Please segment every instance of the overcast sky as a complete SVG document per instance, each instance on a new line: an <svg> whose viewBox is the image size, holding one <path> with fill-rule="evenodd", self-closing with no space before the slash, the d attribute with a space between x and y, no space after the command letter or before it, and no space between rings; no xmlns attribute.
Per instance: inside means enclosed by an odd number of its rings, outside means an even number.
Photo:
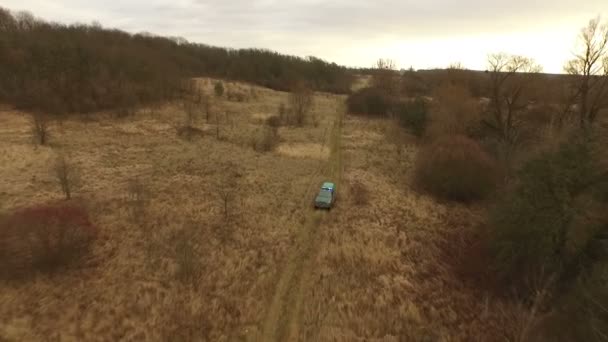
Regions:
<svg viewBox="0 0 608 342"><path fill-rule="evenodd" d="M289 54L304 56L312 55L344 65L369 67L380 57L394 59L399 67L420 69L446 66L457 61L472 69L484 69L487 54L497 52L520 54L536 59L547 72L561 72L564 62L569 59L579 30L593 17L601 15L608 20L608 0L510 0L506 1L448 0L234 0L127 0L123 1L43 0L2 0L0 6L15 10L28 10L38 17L63 23L99 21L104 27L118 28L131 32L147 31L161 35L180 36L194 42L238 48L251 47L266 48Z"/></svg>

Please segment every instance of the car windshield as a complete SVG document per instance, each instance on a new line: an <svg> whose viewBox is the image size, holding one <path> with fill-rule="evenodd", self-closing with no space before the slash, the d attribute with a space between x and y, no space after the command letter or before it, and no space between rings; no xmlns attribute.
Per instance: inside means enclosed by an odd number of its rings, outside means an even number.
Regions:
<svg viewBox="0 0 608 342"><path fill-rule="evenodd" d="M331 198L332 194L331 191L325 189L321 189L318 196L321 197L327 198Z"/></svg>

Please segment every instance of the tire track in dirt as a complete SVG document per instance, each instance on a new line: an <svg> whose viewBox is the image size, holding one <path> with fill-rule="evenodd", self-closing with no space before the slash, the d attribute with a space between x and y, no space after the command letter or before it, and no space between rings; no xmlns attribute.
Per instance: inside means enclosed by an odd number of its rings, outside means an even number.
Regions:
<svg viewBox="0 0 608 342"><path fill-rule="evenodd" d="M262 341L296 341L299 336L299 330L303 309L304 297L310 284L310 271L314 265L314 260L319 244L319 236L318 232L323 219L328 214L311 209L305 222L297 236L295 246L291 249L287 263L280 277L270 306L263 325ZM337 111L329 139L330 145L330 158L327 166L329 169L326 174L332 177L339 190L342 170L340 144L342 128L343 109ZM314 186L317 178L314 174L310 185ZM323 171L323 167L319 171Z"/></svg>

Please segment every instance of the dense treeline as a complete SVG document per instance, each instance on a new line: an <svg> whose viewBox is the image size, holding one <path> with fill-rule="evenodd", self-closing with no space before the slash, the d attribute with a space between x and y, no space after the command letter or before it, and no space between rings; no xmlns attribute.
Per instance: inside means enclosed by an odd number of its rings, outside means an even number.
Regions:
<svg viewBox="0 0 608 342"><path fill-rule="evenodd" d="M116 108L125 109L141 104L172 99L179 93L180 83L186 77L208 76L249 82L279 90L287 90L296 82L305 82L316 90L341 93L349 92L350 76L346 68L311 57L305 59L257 49L236 50L189 43L182 39L160 37L147 34L131 34L117 30L106 29L98 25L65 25L46 22L24 12L14 14L0 7L0 101L12 103L21 108L53 113L82 112Z"/></svg>

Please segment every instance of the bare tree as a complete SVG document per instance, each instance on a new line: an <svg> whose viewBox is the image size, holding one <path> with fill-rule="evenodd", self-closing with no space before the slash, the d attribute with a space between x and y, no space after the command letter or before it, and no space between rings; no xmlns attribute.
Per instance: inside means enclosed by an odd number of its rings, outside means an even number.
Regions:
<svg viewBox="0 0 608 342"><path fill-rule="evenodd" d="M73 187L77 185L78 180L78 175L76 171L64 155L59 155L56 160L53 170L54 175L57 180L64 195L66 200L71 200Z"/></svg>
<svg viewBox="0 0 608 342"><path fill-rule="evenodd" d="M199 120L205 107L205 102L208 98L203 92L197 85L195 80L190 79L186 81L182 84L182 105L185 115L185 127L193 127Z"/></svg>
<svg viewBox="0 0 608 342"><path fill-rule="evenodd" d="M230 213L230 208L236 197L238 190L238 181L239 173L237 169L237 165L234 163L227 163L221 167L221 179L217 187L217 192L221 200L223 207L223 212L224 220L228 221L231 216Z"/></svg>
<svg viewBox="0 0 608 342"><path fill-rule="evenodd" d="M280 123L284 124L286 120L287 112L286 107L284 103L280 103L279 108L278 106L277 112Z"/></svg>
<svg viewBox="0 0 608 342"><path fill-rule="evenodd" d="M465 66L460 62L454 62L449 64L447 69L450 70L467 70Z"/></svg>
<svg viewBox="0 0 608 342"><path fill-rule="evenodd" d="M396 65L394 61L390 59L384 59L380 58L376 63L372 79L372 85L383 90L387 95L392 96L396 96L399 88L399 76L395 69L396 69Z"/></svg>
<svg viewBox="0 0 608 342"><path fill-rule="evenodd" d="M31 126L33 138L35 142L40 145L46 145L48 141L49 135L49 117L46 115L35 111L31 118Z"/></svg>
<svg viewBox="0 0 608 342"><path fill-rule="evenodd" d="M200 257L194 239L198 225L194 221L184 225L184 226L181 230L177 232L174 238L175 240L174 259L177 266L175 277L181 282L196 288L199 279L201 275Z"/></svg>
<svg viewBox="0 0 608 342"><path fill-rule="evenodd" d="M210 116L212 111L212 107L211 98L209 95L205 94L203 94L202 99L202 104L205 114L206 121L208 124L210 120Z"/></svg>
<svg viewBox="0 0 608 342"><path fill-rule="evenodd" d="M491 130L504 148L505 157L508 161L510 152L518 141L520 132L521 116L527 109L530 102L530 90L534 87L535 75L543 69L531 59L524 57L500 53L488 56L490 79L490 103L487 109L487 117L481 122Z"/></svg>
<svg viewBox="0 0 608 342"><path fill-rule="evenodd" d="M16 12L15 18L17 22L18 26L18 28L24 31L28 31L33 30L36 26L40 25L38 21L31 12L27 11L21 11L17 13Z"/></svg>
<svg viewBox="0 0 608 342"><path fill-rule="evenodd" d="M214 90L215 94L218 98L223 96L225 89L224 85L221 81L217 81L214 86Z"/></svg>
<svg viewBox="0 0 608 342"><path fill-rule="evenodd" d="M579 116L580 126L584 128L594 123L599 112L604 108L608 107L608 23L602 23L599 17L589 21L588 25L582 29L579 37L578 50L574 55L574 59L570 60L564 68L568 74L579 76L575 78L576 82L572 98L578 105L577 111Z"/></svg>
<svg viewBox="0 0 608 342"><path fill-rule="evenodd" d="M1 8L0 9L0 32L13 32L16 28L17 27L16 22L12 15L7 9Z"/></svg>
<svg viewBox="0 0 608 342"><path fill-rule="evenodd" d="M215 117L216 121L216 139L219 140L220 140L220 124L221 126L220 117L219 111L216 111Z"/></svg>
<svg viewBox="0 0 608 342"><path fill-rule="evenodd" d="M449 64L446 70L446 81L452 85L465 87L469 88L471 81L471 76L470 71L466 69L466 68L462 63L458 62L453 63Z"/></svg>
<svg viewBox="0 0 608 342"><path fill-rule="evenodd" d="M298 126L302 126L308 113L309 113L312 108L314 104L314 100L313 93L309 88L302 84L297 84L293 89L289 97L290 106L294 117L294 123Z"/></svg>
<svg viewBox="0 0 608 342"><path fill-rule="evenodd" d="M130 208L131 216L134 221L135 222L142 226L145 226L146 209L148 204L150 195L148 190L145 185L140 178L135 178L128 181L127 188L127 202Z"/></svg>

